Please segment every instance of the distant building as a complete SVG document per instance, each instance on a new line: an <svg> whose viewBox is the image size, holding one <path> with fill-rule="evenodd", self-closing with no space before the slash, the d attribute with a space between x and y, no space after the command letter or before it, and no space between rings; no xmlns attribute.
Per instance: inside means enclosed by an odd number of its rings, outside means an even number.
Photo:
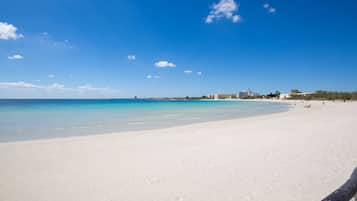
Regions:
<svg viewBox="0 0 357 201"><path fill-rule="evenodd" d="M238 97L239 98L241 99L249 97L254 97L259 96L259 94L254 92L249 89L247 91L243 91L239 92Z"/></svg>
<svg viewBox="0 0 357 201"><path fill-rule="evenodd" d="M288 93L282 93L279 95L279 99L281 100L285 100L290 98L292 96Z"/></svg>
<svg viewBox="0 0 357 201"><path fill-rule="evenodd" d="M311 92L302 92L296 89L292 89L290 93L283 93L279 95L279 99L284 100L291 98L300 96L304 96L312 94Z"/></svg>
<svg viewBox="0 0 357 201"><path fill-rule="evenodd" d="M213 99L235 99L237 98L237 94L214 94L213 97Z"/></svg>
<svg viewBox="0 0 357 201"><path fill-rule="evenodd" d="M238 93L240 94L238 96L240 99L249 97L249 92L247 91L243 91Z"/></svg>
<svg viewBox="0 0 357 201"><path fill-rule="evenodd" d="M238 93L231 93L213 94L209 94L207 97L210 99L236 99L240 98L240 99L244 98L251 97L259 96L259 94L251 91L249 88L247 91L243 91Z"/></svg>

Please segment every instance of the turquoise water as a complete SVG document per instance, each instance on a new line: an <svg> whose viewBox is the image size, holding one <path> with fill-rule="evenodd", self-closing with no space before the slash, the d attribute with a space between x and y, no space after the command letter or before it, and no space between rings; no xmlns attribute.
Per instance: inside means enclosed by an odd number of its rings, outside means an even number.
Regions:
<svg viewBox="0 0 357 201"><path fill-rule="evenodd" d="M29 100L0 100L0 142L26 140L97 134L138 130L162 128L193 123L238 118L284 111L288 109L287 104L262 102L224 101L176 101L142 100L119 99L111 100Z"/></svg>

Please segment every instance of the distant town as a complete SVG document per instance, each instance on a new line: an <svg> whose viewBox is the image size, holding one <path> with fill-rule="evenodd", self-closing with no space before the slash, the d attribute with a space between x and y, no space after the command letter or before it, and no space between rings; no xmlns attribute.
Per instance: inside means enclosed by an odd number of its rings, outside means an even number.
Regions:
<svg viewBox="0 0 357 201"><path fill-rule="evenodd" d="M309 95L314 93L306 92L301 92L300 90L294 89L289 93L281 93L278 91L271 93L263 95L260 94L251 90L252 89L250 89L236 93L230 94L211 94L206 97L209 99L282 99L282 100L286 99L290 99L294 97L300 96L303 97Z"/></svg>
<svg viewBox="0 0 357 201"><path fill-rule="evenodd" d="M182 97L177 97L155 98L152 99L171 100L195 100L210 99L214 100L235 99L265 99L288 100L345 100L343 101L357 100L357 92L342 92L322 91L322 90L314 92L304 92L297 89L293 89L288 93L282 93L277 91L262 95L249 89L235 93L220 93L210 94L206 96L196 97L188 97L190 96ZM136 98L138 97L133 97Z"/></svg>

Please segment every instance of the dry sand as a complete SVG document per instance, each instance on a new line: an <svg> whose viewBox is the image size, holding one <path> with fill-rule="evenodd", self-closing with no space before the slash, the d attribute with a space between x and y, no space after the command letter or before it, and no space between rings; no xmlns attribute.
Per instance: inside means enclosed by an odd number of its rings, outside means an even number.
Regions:
<svg viewBox="0 0 357 201"><path fill-rule="evenodd" d="M290 111L281 113L242 119L203 123L157 130L115 134L8 143L0 143L0 201L189 201L261 200L270 201L297 201L319 200L331 192L348 178L357 164L357 103L328 102L324 105L320 102L312 102L312 108L304 108L302 103L298 102Z"/></svg>

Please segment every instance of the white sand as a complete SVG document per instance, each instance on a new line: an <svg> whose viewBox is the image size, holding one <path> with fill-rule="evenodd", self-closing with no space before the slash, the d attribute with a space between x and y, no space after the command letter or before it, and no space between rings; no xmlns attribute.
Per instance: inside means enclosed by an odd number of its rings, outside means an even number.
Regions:
<svg viewBox="0 0 357 201"><path fill-rule="evenodd" d="M270 201L319 200L331 192L348 178L357 164L357 103L328 103L324 105L319 102L313 102L311 108L307 109L300 103L288 112L251 118L197 124L159 130L105 135L9 143L0 143L0 201L6 201L187 201L263 200Z"/></svg>

